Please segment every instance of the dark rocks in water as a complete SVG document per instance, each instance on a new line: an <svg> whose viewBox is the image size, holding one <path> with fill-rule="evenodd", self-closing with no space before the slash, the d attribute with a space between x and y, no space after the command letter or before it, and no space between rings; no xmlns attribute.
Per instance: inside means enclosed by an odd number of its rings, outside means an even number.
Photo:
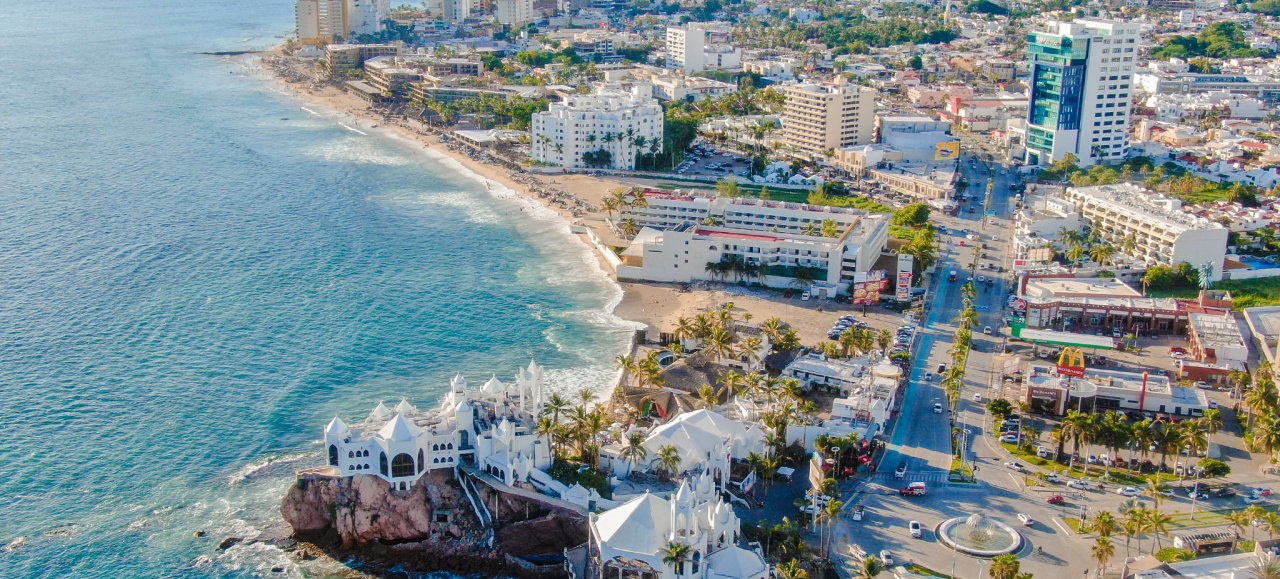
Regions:
<svg viewBox="0 0 1280 579"><path fill-rule="evenodd" d="M204 531L195 531L192 536L199 538L204 537L208 534Z"/></svg>
<svg viewBox="0 0 1280 579"><path fill-rule="evenodd" d="M278 566L271 568L271 572L276 573L283 573L284 571L284 567Z"/></svg>
<svg viewBox="0 0 1280 579"><path fill-rule="evenodd" d="M217 545L217 550L224 551L242 542L244 540L239 537L230 537L224 540Z"/></svg>

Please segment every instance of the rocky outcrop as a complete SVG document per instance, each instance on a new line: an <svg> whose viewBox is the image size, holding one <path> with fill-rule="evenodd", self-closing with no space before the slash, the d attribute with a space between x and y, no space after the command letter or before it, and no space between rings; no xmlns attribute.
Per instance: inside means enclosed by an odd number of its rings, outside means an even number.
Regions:
<svg viewBox="0 0 1280 579"><path fill-rule="evenodd" d="M497 534L498 543L503 552L519 557L560 552L567 547L573 547L586 542L588 535L586 519L580 516L555 513L536 519L508 524L500 529Z"/></svg>
<svg viewBox="0 0 1280 579"><path fill-rule="evenodd" d="M281 514L299 536L312 537L334 534L343 547L362 546L377 542L387 544L421 541L445 534L449 529L436 527L432 522L433 510L448 509L456 514L465 511L464 502L456 489L448 484L447 474L428 473L407 491L393 491L388 483L375 476L361 476L337 478L302 478L292 487L281 503ZM455 533L461 536L461 530L455 527Z"/></svg>

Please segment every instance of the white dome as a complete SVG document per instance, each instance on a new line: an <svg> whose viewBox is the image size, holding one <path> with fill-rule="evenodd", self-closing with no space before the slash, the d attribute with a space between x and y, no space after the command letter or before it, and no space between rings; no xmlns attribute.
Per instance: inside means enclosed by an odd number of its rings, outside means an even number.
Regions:
<svg viewBox="0 0 1280 579"><path fill-rule="evenodd" d="M403 415L398 414L378 431L378 435L385 440L396 442L409 442L414 440L420 432L418 428L408 421Z"/></svg>

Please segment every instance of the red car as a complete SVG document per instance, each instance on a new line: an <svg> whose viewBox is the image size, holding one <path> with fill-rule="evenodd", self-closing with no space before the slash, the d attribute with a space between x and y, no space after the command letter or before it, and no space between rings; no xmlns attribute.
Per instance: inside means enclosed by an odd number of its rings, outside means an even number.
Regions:
<svg viewBox="0 0 1280 579"><path fill-rule="evenodd" d="M1058 505L1063 505L1066 503L1065 498L1061 495L1053 495L1048 498L1047 501L1049 504Z"/></svg>

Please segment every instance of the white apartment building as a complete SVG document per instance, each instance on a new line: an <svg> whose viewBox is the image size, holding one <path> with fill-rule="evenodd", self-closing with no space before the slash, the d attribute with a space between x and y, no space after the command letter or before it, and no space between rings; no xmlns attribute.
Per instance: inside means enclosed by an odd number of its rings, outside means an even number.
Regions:
<svg viewBox="0 0 1280 579"><path fill-rule="evenodd" d="M296 30L299 41L303 43L316 44L325 44L334 41L335 37L345 37L345 19L344 8L345 0L298 0L295 6Z"/></svg>
<svg viewBox="0 0 1280 579"><path fill-rule="evenodd" d="M301 42L318 44L332 42L336 38L344 38L350 35L375 34L383 30L385 21L390 18L390 0L297 0L295 7L297 34Z"/></svg>
<svg viewBox="0 0 1280 579"><path fill-rule="evenodd" d="M796 150L814 155L821 155L829 151L872 142L874 135L877 90L871 88L838 83L801 83L787 86L785 90L785 108L783 118L783 139L788 146Z"/></svg>
<svg viewBox="0 0 1280 579"><path fill-rule="evenodd" d="M384 29L386 20L390 19L390 0L346 0L347 15L346 20L346 29L351 35L370 34L376 34Z"/></svg>
<svg viewBox="0 0 1280 579"><path fill-rule="evenodd" d="M1221 224L1184 212L1180 200L1160 194L1149 192L1134 184L1124 184L1067 188L1063 198L1074 204L1080 214L1102 238L1122 251L1127 236L1137 243L1131 256L1151 264L1175 265L1185 261L1198 268L1209 263L1213 280L1221 280L1229 230Z"/></svg>
<svg viewBox="0 0 1280 579"><path fill-rule="evenodd" d="M471 0L440 0L441 10L443 20L450 23L459 23L470 16L471 8Z"/></svg>
<svg viewBox="0 0 1280 579"><path fill-rule="evenodd" d="M740 67L742 62L741 50L718 41L726 40L730 29L725 23L702 22L688 24L678 27L670 27L666 28L665 45L667 66L680 69L687 73L709 70L736 69Z"/></svg>
<svg viewBox="0 0 1280 579"><path fill-rule="evenodd" d="M533 0L494 0L493 4L495 19L501 24L511 26L519 26L532 21L536 19Z"/></svg>
<svg viewBox="0 0 1280 579"><path fill-rule="evenodd" d="M628 206L621 211L620 219L633 219L639 226L663 230L675 228L687 222L699 222L706 220L711 223L739 229L800 234L820 231L824 221L832 221L842 231L868 215L859 209L811 205L746 197L734 198L711 195L653 190L640 191L645 198L648 207Z"/></svg>
<svg viewBox="0 0 1280 579"><path fill-rule="evenodd" d="M868 271L879 257L888 240L888 219L882 215L869 215L846 209L827 212L828 208L749 199L735 199L724 202L724 217L711 220L711 225L689 220L670 229L660 230L645 226L624 252L617 272L620 279L683 283L701 280L758 282L769 287L794 288L811 283L816 292L830 296L847 291L856 274ZM653 218L668 224L677 219L678 200L668 199L666 205L667 216ZM828 220L837 224L837 234L834 238L821 236L821 224ZM691 214L696 215L702 204L697 198L686 201ZM717 272L711 264L729 264L737 267Z"/></svg>
<svg viewBox="0 0 1280 579"><path fill-rule="evenodd" d="M1095 19L1078 19L1071 22L1052 22L1047 30L1031 32L1028 44L1031 92L1025 139L1027 162L1034 165L1048 164L1073 153L1082 165L1123 159L1128 151L1128 132L1139 34L1139 25Z"/></svg>
<svg viewBox="0 0 1280 579"><path fill-rule="evenodd" d="M617 89L605 88L592 94L568 96L564 101L551 104L548 110L533 114L531 156L538 162L565 167L597 167L617 169L634 169L640 154L661 152L663 138L663 111L657 100L648 96L640 96ZM601 162L601 157L607 157L607 162Z"/></svg>

